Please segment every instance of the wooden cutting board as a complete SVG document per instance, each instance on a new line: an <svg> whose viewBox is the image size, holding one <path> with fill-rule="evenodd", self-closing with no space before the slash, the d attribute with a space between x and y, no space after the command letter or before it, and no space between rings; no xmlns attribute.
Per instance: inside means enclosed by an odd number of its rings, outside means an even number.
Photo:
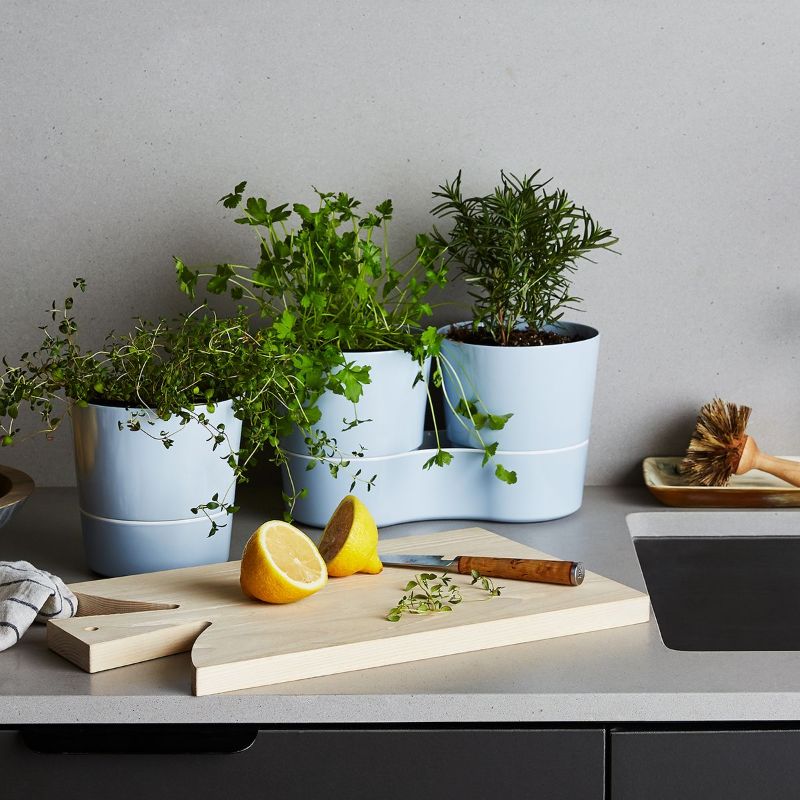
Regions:
<svg viewBox="0 0 800 800"><path fill-rule="evenodd" d="M78 617L48 621L48 647L90 673L191 650L194 694L204 695L508 645L646 622L649 617L649 596L589 571L581 586L571 587L515 581L496 581L505 587L499 597L488 599L485 592L469 585L469 577L453 576L462 588L463 602L450 613L404 617L397 623L388 622L384 616L398 601L414 571L387 567L381 574L332 579L322 591L294 604L272 605L247 599L239 589L239 561L73 584L79 603ZM446 556L475 555L548 559L553 557L478 527L382 541L380 549L386 553L434 553Z"/></svg>

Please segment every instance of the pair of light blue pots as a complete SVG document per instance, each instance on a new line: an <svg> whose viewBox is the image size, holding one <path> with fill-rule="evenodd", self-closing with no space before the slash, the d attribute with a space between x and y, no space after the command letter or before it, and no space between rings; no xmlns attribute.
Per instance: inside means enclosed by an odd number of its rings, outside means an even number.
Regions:
<svg viewBox="0 0 800 800"><path fill-rule="evenodd" d="M453 461L445 467L422 468L436 451L434 434L424 430L427 390L425 381L414 382L421 368L408 354L399 351L345 354L346 360L369 366L371 379L356 409L341 397L331 394L322 398L320 428L337 440L338 453L330 460L347 459L351 463L334 474L322 463L309 470L312 460L300 436L287 443L291 452L283 469L285 490L308 490L292 509L295 520L322 528L344 494L353 493L367 504L379 526L424 519L465 519L522 522L542 521L567 516L579 508L582 501L600 337L596 329L575 323L561 323L553 327L575 340L564 344L529 347L500 347L468 344L444 339L441 362L444 379L446 437L442 437ZM454 411L460 398L475 402L480 412L511 416L501 431L482 429L478 435L470 421ZM515 484L503 483L494 475L496 463L517 474ZM495 459L484 466L481 441L498 444ZM346 431L346 423L356 415L366 421ZM424 378L429 376L430 364L424 365Z"/></svg>

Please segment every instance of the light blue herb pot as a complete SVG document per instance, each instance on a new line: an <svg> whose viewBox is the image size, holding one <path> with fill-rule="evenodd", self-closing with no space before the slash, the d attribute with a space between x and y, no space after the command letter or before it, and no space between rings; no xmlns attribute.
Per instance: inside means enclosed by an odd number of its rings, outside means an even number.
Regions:
<svg viewBox="0 0 800 800"><path fill-rule="evenodd" d="M104 576L116 576L221 562L229 558L231 518L226 512L216 512L211 517L224 526L209 538L210 522L203 514L193 515L190 509L210 500L215 493L232 504L235 496L235 479L227 460L240 446L241 421L234 417L232 400L217 403L213 414L206 414L214 427L224 423L229 442L213 451L208 431L194 420L182 426L178 417L164 422L148 411L93 404L71 410L82 529L88 567ZM162 430L173 434L174 445L168 449L146 433L158 436ZM143 430L130 432L125 425L134 413ZM195 406L195 412L203 412L206 406Z"/></svg>
<svg viewBox="0 0 800 800"><path fill-rule="evenodd" d="M318 404L322 417L315 427L335 439L338 453L347 458L362 448L366 456L375 457L407 452L418 448L422 442L427 398L426 386L430 370L430 360L423 367L424 380L413 384L420 371L420 365L407 352L394 350L373 352L344 352L345 360L360 366L369 366L371 382L363 387L363 395L356 406L341 396L328 391L320 399ZM297 431L284 439L284 448L292 452L305 454L309 452L301 433ZM344 430L355 417L364 421L349 430Z"/></svg>
<svg viewBox="0 0 800 800"><path fill-rule="evenodd" d="M590 430L600 336L597 330L585 325L567 322L554 325L549 329L580 337L577 342L531 347L502 347L468 344L445 339L442 345L444 382L444 389L454 407L463 394L478 405L479 410L494 414L514 414L502 430L481 429L481 435L486 442L498 441L498 450L515 451L548 451L574 447L588 442ZM480 443L468 419L455 413L445 404L445 414L448 438L453 444L468 447L479 447ZM449 326L440 330L446 334ZM472 324L464 321L460 326Z"/></svg>
<svg viewBox="0 0 800 800"><path fill-rule="evenodd" d="M588 443L545 453L498 452L497 461L518 474L518 482L511 486L497 479L491 464L482 467L483 452L475 449L446 447L454 458L448 466L424 470L423 465L435 452L433 432L428 432L422 449L391 456L359 459L333 476L325 464L318 464L312 471L305 471L310 461L307 456L291 454L283 467L285 488L289 486L287 471L291 470L296 486L309 488L307 495L296 502L292 515L298 522L323 528L343 496L351 493L363 500L379 526L429 519L456 519L513 522L535 522L563 517L576 511L582 503L584 473ZM363 478L377 477L374 486L368 491L364 482L358 480L351 492L352 472L361 468Z"/></svg>

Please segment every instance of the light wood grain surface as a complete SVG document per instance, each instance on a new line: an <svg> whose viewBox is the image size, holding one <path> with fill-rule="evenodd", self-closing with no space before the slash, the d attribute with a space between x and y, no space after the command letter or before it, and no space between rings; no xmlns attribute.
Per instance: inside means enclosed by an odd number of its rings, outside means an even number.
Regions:
<svg viewBox="0 0 800 800"><path fill-rule="evenodd" d="M582 586L570 587L507 580L501 596L487 600L485 592L469 585L469 579L456 576L465 600L451 613L406 617L393 624L384 615L398 602L412 571L388 567L379 575L358 575L330 581L324 590L295 604L280 606L248 600L238 587L239 561L221 564L81 583L72 586L80 601L78 617L48 622L48 646L86 671L97 672L191 649L194 694L202 695L314 677L646 622L649 617L649 600L646 594L588 571ZM551 556L478 527L389 540L380 544L384 553L434 552L445 556L472 555L547 559Z"/></svg>

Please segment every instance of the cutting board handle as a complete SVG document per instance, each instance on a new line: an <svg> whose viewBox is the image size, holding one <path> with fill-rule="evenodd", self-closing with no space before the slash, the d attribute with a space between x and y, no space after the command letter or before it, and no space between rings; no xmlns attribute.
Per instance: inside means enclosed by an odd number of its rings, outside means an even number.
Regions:
<svg viewBox="0 0 800 800"><path fill-rule="evenodd" d="M528 581L571 586L579 585L583 581L584 573L583 566L579 562L552 560L486 557L460 556L458 560L458 573L469 574L474 570L487 577Z"/></svg>
<svg viewBox="0 0 800 800"><path fill-rule="evenodd" d="M95 672L190 650L195 640L210 625L209 621L181 618L177 605L126 600L118 600L78 593L78 617L47 621L47 639L49 648L88 672Z"/></svg>

